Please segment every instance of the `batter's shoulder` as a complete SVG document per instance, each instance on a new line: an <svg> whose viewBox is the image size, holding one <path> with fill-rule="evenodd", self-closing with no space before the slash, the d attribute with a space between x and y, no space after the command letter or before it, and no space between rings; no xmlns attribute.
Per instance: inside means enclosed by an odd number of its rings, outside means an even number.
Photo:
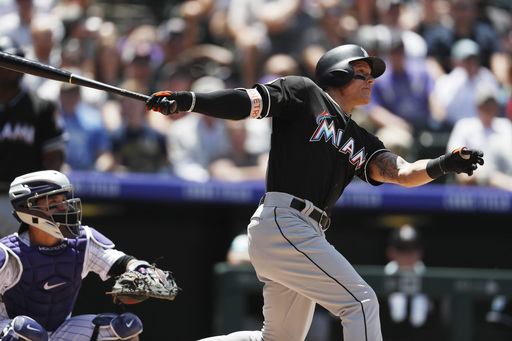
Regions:
<svg viewBox="0 0 512 341"><path fill-rule="evenodd" d="M303 86L309 88L315 88L319 90L321 90L313 80L307 77L303 76L299 76L291 75L293 76L289 76L283 77L284 80L289 83L294 85Z"/></svg>
<svg viewBox="0 0 512 341"><path fill-rule="evenodd" d="M286 89L292 93L296 96L302 98L306 98L315 94L324 94L324 91L311 79L307 77L303 76L289 76L281 78L279 86L283 89Z"/></svg>

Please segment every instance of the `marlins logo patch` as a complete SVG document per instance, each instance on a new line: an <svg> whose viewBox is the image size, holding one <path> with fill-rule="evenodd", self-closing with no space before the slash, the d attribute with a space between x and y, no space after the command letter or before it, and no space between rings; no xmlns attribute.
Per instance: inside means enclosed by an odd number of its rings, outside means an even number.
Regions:
<svg viewBox="0 0 512 341"><path fill-rule="evenodd" d="M350 161L356 168L360 168L364 162L365 158L365 147L362 148L356 152L355 140L350 135L347 141L343 141L344 130L336 127L331 115L325 111L317 117L317 127L310 139L310 142L318 142L324 140L324 142L331 142L332 144L338 151L347 155Z"/></svg>

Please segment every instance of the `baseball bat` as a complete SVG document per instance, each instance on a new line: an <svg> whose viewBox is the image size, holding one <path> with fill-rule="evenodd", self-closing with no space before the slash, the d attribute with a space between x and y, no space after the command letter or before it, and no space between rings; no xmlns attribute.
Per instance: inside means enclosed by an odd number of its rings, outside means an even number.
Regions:
<svg viewBox="0 0 512 341"><path fill-rule="evenodd" d="M149 96L130 91L107 84L74 74L68 71L61 69L36 61L30 60L25 58L0 51L0 67L23 73L58 81L96 89L105 91L119 95L132 98L141 101L147 101Z"/></svg>

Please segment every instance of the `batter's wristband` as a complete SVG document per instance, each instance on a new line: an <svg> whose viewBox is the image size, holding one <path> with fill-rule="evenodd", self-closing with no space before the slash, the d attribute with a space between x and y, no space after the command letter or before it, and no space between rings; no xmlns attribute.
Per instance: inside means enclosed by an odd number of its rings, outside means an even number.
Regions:
<svg viewBox="0 0 512 341"><path fill-rule="evenodd" d="M190 92L190 93L192 97L192 102L190 108L186 111L188 112L192 112L194 110L196 102L196 96L194 92Z"/></svg>
<svg viewBox="0 0 512 341"><path fill-rule="evenodd" d="M427 173L431 179L436 179L443 175L447 173L444 169L443 167L444 161L445 156L444 155L434 159L428 161L426 168Z"/></svg>
<svg viewBox="0 0 512 341"><path fill-rule="evenodd" d="M179 111L186 112L188 112L193 110L195 105L195 94L189 91L180 91L176 93L176 103L177 101Z"/></svg>

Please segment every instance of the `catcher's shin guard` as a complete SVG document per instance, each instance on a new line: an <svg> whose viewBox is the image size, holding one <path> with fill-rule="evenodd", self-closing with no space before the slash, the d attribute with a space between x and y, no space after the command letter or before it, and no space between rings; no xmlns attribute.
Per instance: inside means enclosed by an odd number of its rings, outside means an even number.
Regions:
<svg viewBox="0 0 512 341"><path fill-rule="evenodd" d="M4 341L15 341L19 340L34 341L48 341L48 333L41 325L31 318L27 316L20 315L14 318L10 324L6 327L5 334L2 335L1 340Z"/></svg>

